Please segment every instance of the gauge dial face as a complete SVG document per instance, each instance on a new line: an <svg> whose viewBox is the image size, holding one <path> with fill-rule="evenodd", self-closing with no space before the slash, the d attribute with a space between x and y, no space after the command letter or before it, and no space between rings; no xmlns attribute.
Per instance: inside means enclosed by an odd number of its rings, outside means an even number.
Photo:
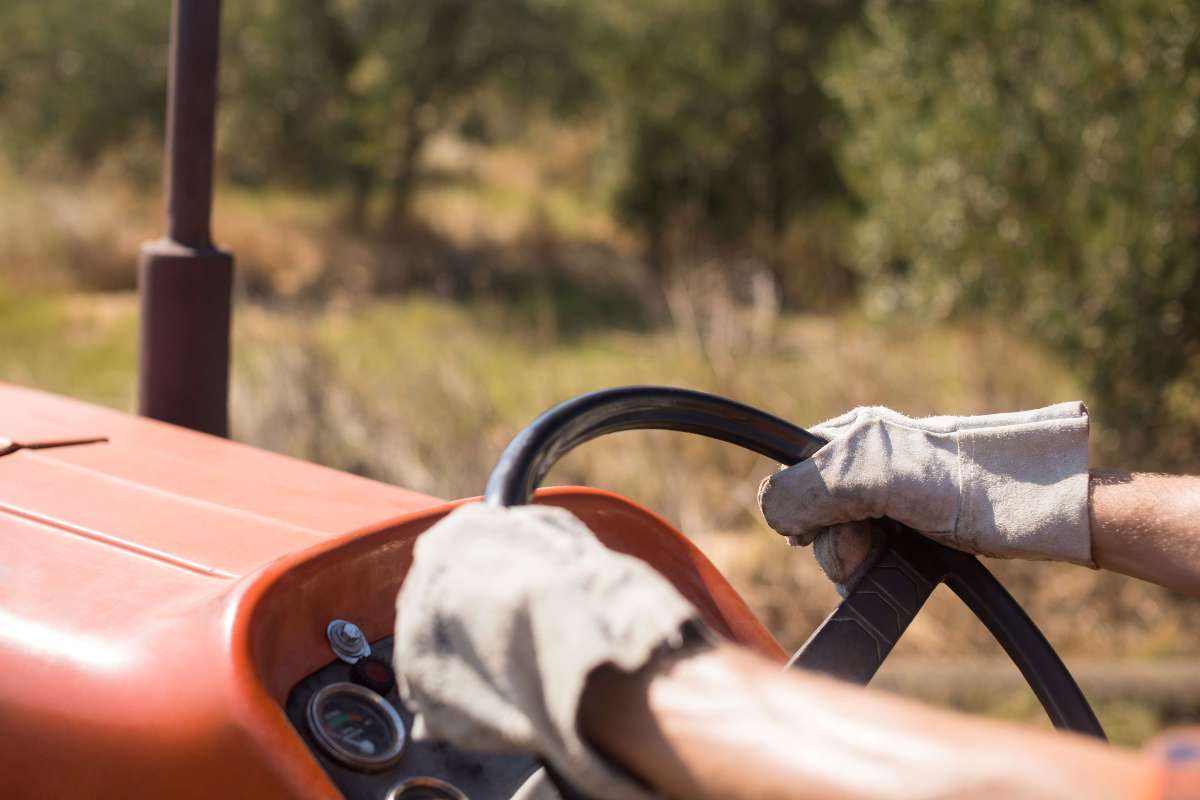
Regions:
<svg viewBox="0 0 1200 800"><path fill-rule="evenodd" d="M308 709L308 721L314 736L326 752L339 761L350 766L365 769L379 769L394 763L400 755L405 742L405 729L402 721L393 707L378 694L364 687L348 683L339 683L322 688L310 701Z"/></svg>

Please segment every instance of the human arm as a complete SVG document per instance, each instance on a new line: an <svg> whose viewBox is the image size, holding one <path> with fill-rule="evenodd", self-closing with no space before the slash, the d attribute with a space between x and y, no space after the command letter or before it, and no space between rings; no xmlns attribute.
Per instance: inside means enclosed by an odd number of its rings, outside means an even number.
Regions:
<svg viewBox="0 0 1200 800"><path fill-rule="evenodd" d="M1093 556L1099 567L1154 583L1187 595L1200 596L1200 477L1139 473L1092 471L1090 481L1090 515Z"/></svg>
<svg viewBox="0 0 1200 800"><path fill-rule="evenodd" d="M699 800L803 800L838 797L862 799L1005 797L1010 798L1136 798L1152 767L1143 757L1078 736L1031 729L940 710L807 673L780 671L779 666L732 644L665 657L632 674L607 667L594 673L580 702L581 731L604 753L671 797Z"/></svg>
<svg viewBox="0 0 1200 800"><path fill-rule="evenodd" d="M680 800L833 797L884 798L925 796L1096 797L1128 797L1144 768L1136 757L1075 736L1033 731L944 712L805 673L783 673L779 665L728 644L707 644L685 634L700 624L693 608L656 572L638 560L610 551L565 510L539 506L505 510L467 505L422 535L398 601L395 647L400 688L406 704L419 714L415 734L450 740L462 747L531 751L549 762L590 797L625 800L654 797L651 787Z"/></svg>
<svg viewBox="0 0 1200 800"><path fill-rule="evenodd" d="M1008 414L913 419L883 408L859 408L812 429L829 442L810 459L766 478L760 491L760 505L769 524L797 544L814 544L817 558L828 575L839 584L852 583L879 543L863 521L887 515L949 546L994 557L1066 561L1123 572L1189 594L1200 594L1200 479L1142 474L1088 472L1088 416L1082 403L1063 403L1045 408Z"/></svg>

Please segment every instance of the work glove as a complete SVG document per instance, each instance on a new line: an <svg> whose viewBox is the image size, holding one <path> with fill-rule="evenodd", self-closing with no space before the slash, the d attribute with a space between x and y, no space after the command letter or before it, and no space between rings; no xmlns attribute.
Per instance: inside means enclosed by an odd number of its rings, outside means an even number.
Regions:
<svg viewBox="0 0 1200 800"><path fill-rule="evenodd" d="M1067 402L1031 411L963 417L942 416L914 419L882 407L861 407L810 429L828 442L809 459L767 477L759 489L759 505L769 525L797 545L813 544L821 568L842 588L853 584L880 548L881 536L866 520L889 517L953 548L993 557L1057 560L1093 566L1088 505L1088 414L1082 402Z"/></svg>
<svg viewBox="0 0 1200 800"><path fill-rule="evenodd" d="M415 545L414 560L398 598L395 646L398 682L402 699L417 715L413 735L448 741L463 748L531 752L543 758L578 789L594 798L632 800L655 797L654 793L599 755L581 736L576 724L580 699L590 672L607 663L625 671L636 671L658 655L682 647L701 626L696 610L657 571L638 559L609 550L570 512L552 506L528 506L506 509L474 504L460 507L421 536Z"/></svg>

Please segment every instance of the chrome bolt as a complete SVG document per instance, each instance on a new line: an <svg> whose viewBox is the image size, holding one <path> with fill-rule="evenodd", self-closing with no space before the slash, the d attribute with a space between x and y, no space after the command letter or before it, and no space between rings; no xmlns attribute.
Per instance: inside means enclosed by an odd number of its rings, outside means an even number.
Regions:
<svg viewBox="0 0 1200 800"><path fill-rule="evenodd" d="M371 654L370 645L360 628L352 622L340 619L334 619L327 626L326 632L330 646L336 657L352 665L362 658Z"/></svg>

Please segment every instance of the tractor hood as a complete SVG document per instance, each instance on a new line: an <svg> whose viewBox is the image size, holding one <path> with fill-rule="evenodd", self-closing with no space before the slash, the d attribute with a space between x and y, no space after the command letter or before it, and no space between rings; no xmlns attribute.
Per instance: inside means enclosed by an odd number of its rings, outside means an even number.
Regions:
<svg viewBox="0 0 1200 800"><path fill-rule="evenodd" d="M132 565L145 561L220 580L234 579L288 552L401 514L440 503L435 498L255 449L216 437L23 388L0 384L0 436L12 443L0 451L0 487L0 566L10 577L0 582L0 605L12 609L13 578L38 579L36 566L9 550L14 541L25 542L36 552L83 550L108 553L104 558Z"/></svg>
<svg viewBox="0 0 1200 800"><path fill-rule="evenodd" d="M0 797L50 798L215 797L337 798L340 793L283 711L292 688L333 661L325 628L334 619L354 620L372 643L390 635L395 623L395 602L418 536L456 504L301 462L211 436L22 388L0 384L0 742ZM782 660L783 652L733 589L691 542L659 518L624 499L593 489L561 488L540 491L537 502L562 505L578 515L608 547L643 558L675 584L716 631Z"/></svg>
<svg viewBox="0 0 1200 800"><path fill-rule="evenodd" d="M9 743L0 757L0 797L127 796L135 769L149 796L192 796L180 783L211 784L212 769L196 768L195 752L240 771L241 787L258 787L256 796L277 796L279 778L239 766L233 753L251 751L245 735L229 735L231 718L253 706L232 697L232 618L249 576L287 558L328 545L354 531L440 504L435 498L283 457L208 435L23 388L0 384L0 657L0 738ZM314 767L298 794L320 797L324 779ZM168 761L184 751L194 754L188 768ZM147 769L156 763L164 769L158 789ZM242 679L243 695L257 691L253 682ZM63 442L102 439L82 445Z"/></svg>
<svg viewBox="0 0 1200 800"><path fill-rule="evenodd" d="M38 654L49 660L116 662L128 651L121 645L171 616L226 596L239 578L281 558L391 518L441 503L435 498L248 447L224 439L15 386L0 386L0 482L0 653Z"/></svg>

